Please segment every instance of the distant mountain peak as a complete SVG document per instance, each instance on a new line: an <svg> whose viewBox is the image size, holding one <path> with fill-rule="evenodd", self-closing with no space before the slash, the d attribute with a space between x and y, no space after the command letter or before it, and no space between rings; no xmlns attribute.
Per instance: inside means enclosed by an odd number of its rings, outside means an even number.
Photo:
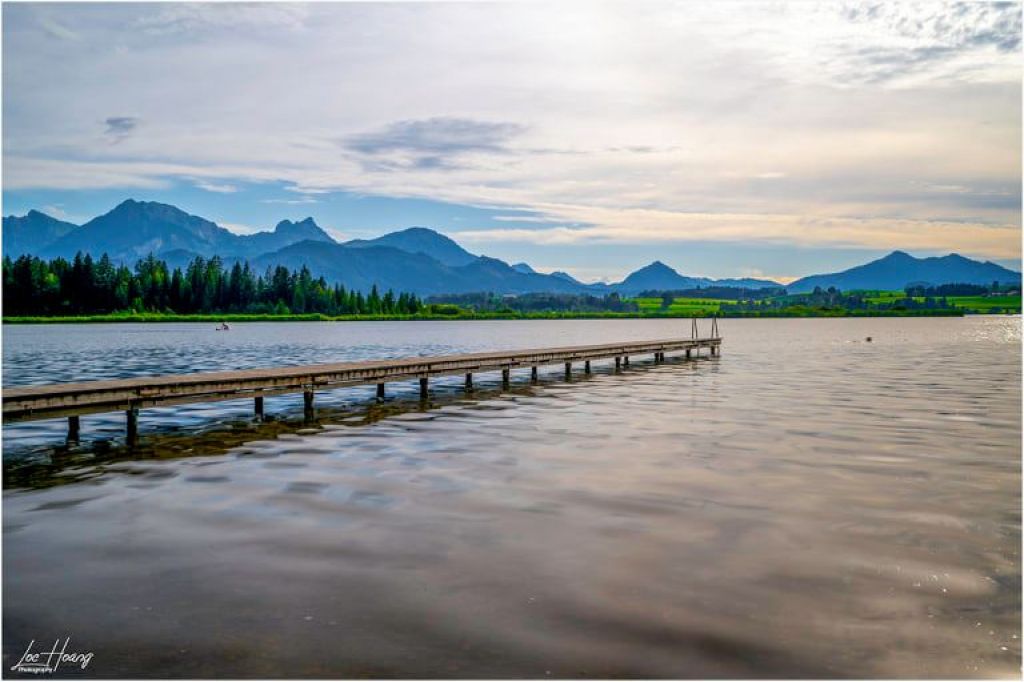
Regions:
<svg viewBox="0 0 1024 682"><path fill-rule="evenodd" d="M406 234L427 233L438 236L447 238L447 237L434 229L422 226L413 226L397 231L391 234Z"/></svg>
<svg viewBox="0 0 1024 682"><path fill-rule="evenodd" d="M524 262L519 262L511 265L512 268L517 271L526 274L535 274L536 272L528 263Z"/></svg>
<svg viewBox="0 0 1024 682"><path fill-rule="evenodd" d="M68 234L78 229L77 225L58 219L32 208L25 216L8 216L3 218L3 255L16 256L24 254L37 254L43 249Z"/></svg>
<svg viewBox="0 0 1024 682"><path fill-rule="evenodd" d="M111 212L121 209L144 208L162 208L171 209L185 213L183 210L173 205L154 201L142 201L130 198L123 201L113 208Z"/></svg>
<svg viewBox="0 0 1024 682"><path fill-rule="evenodd" d="M659 260L656 260L648 265L636 271L636 272L651 273L657 273L661 272L674 274L678 275L679 273L673 268Z"/></svg>
<svg viewBox="0 0 1024 682"><path fill-rule="evenodd" d="M581 282L566 272L562 271L555 271L549 274L553 277L576 284L582 284Z"/></svg>
<svg viewBox="0 0 1024 682"><path fill-rule="evenodd" d="M312 217L306 217L305 219L295 222L286 219L281 221L275 226L274 233L294 235L303 234L316 238L323 236L327 236L323 230L315 221Z"/></svg>
<svg viewBox="0 0 1024 682"><path fill-rule="evenodd" d="M169 204L153 201L140 201L130 198L120 203L103 216L140 215L152 214L158 216L170 215L191 217L213 225L211 221L192 215L176 206Z"/></svg>
<svg viewBox="0 0 1024 682"><path fill-rule="evenodd" d="M420 253L428 256L445 265L459 267L474 262L478 257L468 252L451 238L432 229L420 226L416 226L389 233L375 239L365 240L352 240L343 245L354 248L361 248L377 246L387 246L411 253Z"/></svg>

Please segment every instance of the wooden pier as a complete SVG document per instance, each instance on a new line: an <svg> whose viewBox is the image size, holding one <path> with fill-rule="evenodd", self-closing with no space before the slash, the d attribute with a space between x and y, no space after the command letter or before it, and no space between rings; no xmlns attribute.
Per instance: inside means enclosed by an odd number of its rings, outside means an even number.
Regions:
<svg viewBox="0 0 1024 682"><path fill-rule="evenodd" d="M138 413L141 408L252 398L256 415L262 417L265 396L303 392L305 412L312 415L316 390L375 384L377 399L385 398L385 383L418 380L421 398L428 398L429 378L464 374L466 390L472 390L474 373L501 370L503 388L508 388L512 371L518 368L529 368L531 381L537 381L539 365L564 364L566 378L570 377L574 364L582 364L585 373L590 374L591 361L614 358L616 370L629 365L630 356L653 355L655 362L663 361L668 353L682 353L688 358L706 348L711 356L719 355L721 340L715 324L710 337L608 344L409 358L131 378L8 388L3 389L2 415L4 424L64 417L68 418L68 440L77 441L80 433L79 418L83 414L125 411L128 442L134 442L138 431Z"/></svg>

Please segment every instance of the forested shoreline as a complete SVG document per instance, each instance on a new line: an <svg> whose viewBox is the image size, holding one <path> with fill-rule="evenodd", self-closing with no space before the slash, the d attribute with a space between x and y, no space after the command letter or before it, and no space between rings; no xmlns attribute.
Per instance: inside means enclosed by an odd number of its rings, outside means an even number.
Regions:
<svg viewBox="0 0 1024 682"><path fill-rule="evenodd" d="M329 285L323 277L314 278L307 267L294 271L280 265L257 274L247 264L236 263L227 269L219 257L207 259L196 257L184 271L152 256L140 260L133 270L123 265L115 265L106 254L97 260L80 252L71 262L60 257L49 261L30 256L22 256L13 261L7 256L2 260L4 317L33 316L37 317L109 315L116 313L208 314L295 315L416 315L424 308L421 299L412 293L379 292L375 285L367 295L338 285Z"/></svg>

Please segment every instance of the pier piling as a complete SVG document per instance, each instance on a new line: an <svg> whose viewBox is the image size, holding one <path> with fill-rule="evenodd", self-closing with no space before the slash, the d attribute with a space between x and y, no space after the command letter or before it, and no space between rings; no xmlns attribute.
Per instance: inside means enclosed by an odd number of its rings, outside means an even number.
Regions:
<svg viewBox="0 0 1024 682"><path fill-rule="evenodd" d="M681 338L649 341L488 352L323 364L294 367L277 367L130 378L3 388L2 412L4 424L66 417L68 441L78 440L80 433L80 415L125 411L128 444L134 444L138 434L138 411L143 408L252 398L256 418L264 418L264 397L303 392L305 412L312 416L315 391L355 386L376 385L376 399L384 401L386 381L419 381L421 398L428 396L430 377L464 375L467 393L473 391L473 373L501 370L503 387L509 388L511 369L530 367L531 382L538 381L539 366L564 364L566 381L571 380L573 363L582 363L584 372L592 373L594 360L615 359L615 370L629 367L630 356L653 354L657 362L665 361L666 352L686 353L688 359L706 347L714 358L720 356L721 337Z"/></svg>
<svg viewBox="0 0 1024 682"><path fill-rule="evenodd" d="M134 446L137 440L138 424L138 408L134 407L130 407L126 412L126 440L129 446Z"/></svg>

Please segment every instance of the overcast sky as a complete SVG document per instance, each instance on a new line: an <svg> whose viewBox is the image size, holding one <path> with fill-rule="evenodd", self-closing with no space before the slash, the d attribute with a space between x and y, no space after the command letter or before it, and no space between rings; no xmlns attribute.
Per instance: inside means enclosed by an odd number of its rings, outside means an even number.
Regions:
<svg viewBox="0 0 1024 682"><path fill-rule="evenodd" d="M353 4L3 4L3 195L5 215L35 208L81 222L129 197L166 201L240 232L271 228L279 219L310 216L342 238L370 236L412 225L426 225L450 234L472 251L585 277L614 279L658 257L686 274L794 276L843 268L898 248L920 255L958 252L1019 267L1021 206L1021 4L647 3Z"/></svg>

